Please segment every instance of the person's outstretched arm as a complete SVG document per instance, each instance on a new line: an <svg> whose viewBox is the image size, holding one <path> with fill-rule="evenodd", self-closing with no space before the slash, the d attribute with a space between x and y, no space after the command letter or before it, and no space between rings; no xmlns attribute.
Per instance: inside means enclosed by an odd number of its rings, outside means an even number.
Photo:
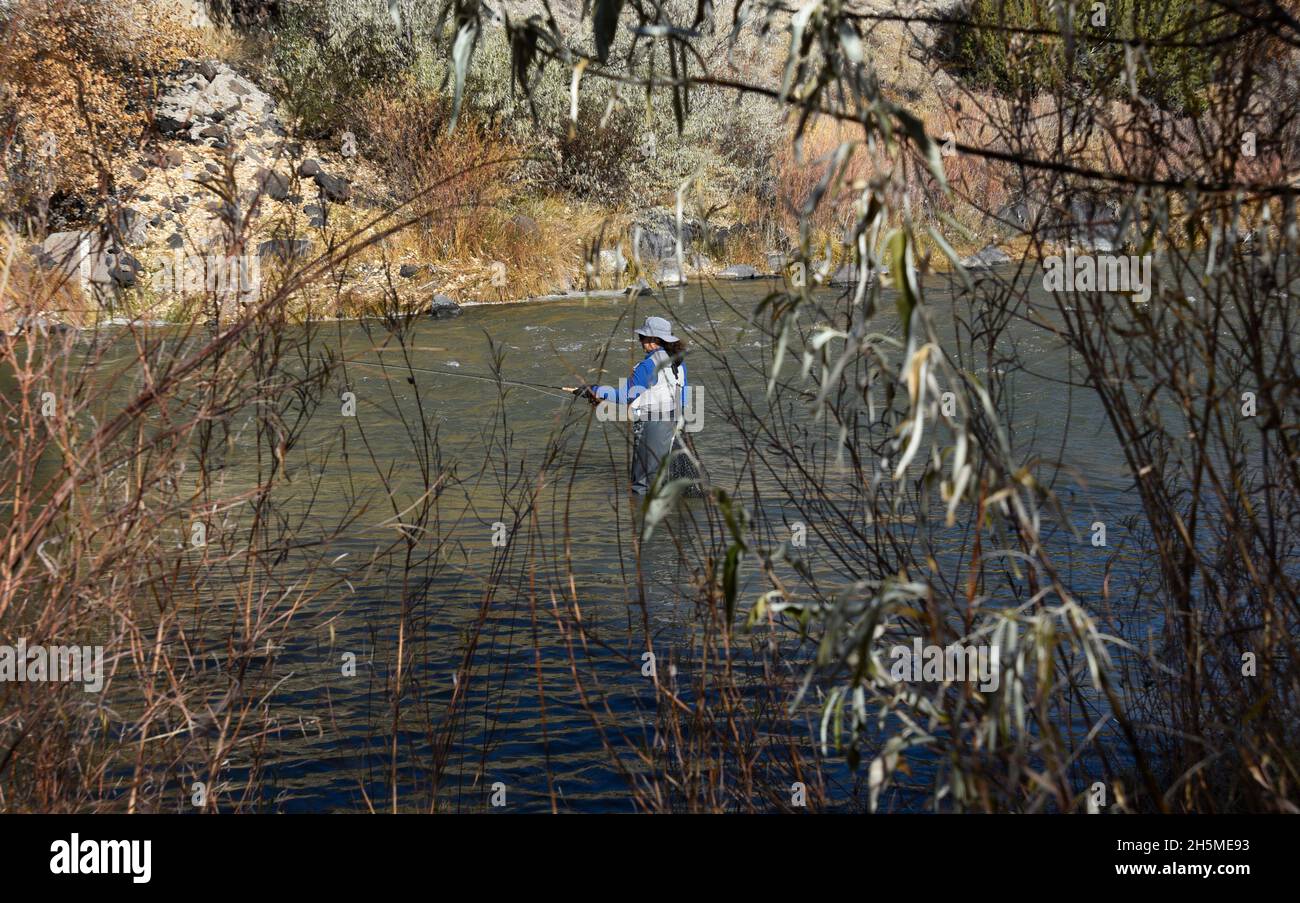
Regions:
<svg viewBox="0 0 1300 903"><path fill-rule="evenodd" d="M622 405L628 404L642 392L650 388L655 376L655 363L652 356L648 356L633 369L631 377L626 384L617 386L607 386L603 385L590 387L596 396L603 401L610 401Z"/></svg>

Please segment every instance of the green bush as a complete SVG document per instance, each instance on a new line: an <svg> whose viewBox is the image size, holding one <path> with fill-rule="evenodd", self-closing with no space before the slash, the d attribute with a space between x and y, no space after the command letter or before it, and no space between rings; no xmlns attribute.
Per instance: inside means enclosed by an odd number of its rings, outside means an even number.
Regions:
<svg viewBox="0 0 1300 903"><path fill-rule="evenodd" d="M282 87L282 98L298 130L305 137L322 138L356 127L356 106L371 88L401 80L415 58L409 35L399 31L385 7L372 4L335 2L323 4L297 5L283 10L277 29L270 63Z"/></svg>
<svg viewBox="0 0 1300 903"><path fill-rule="evenodd" d="M720 204L733 200L736 193L773 195L771 160L780 129L776 108L755 98L738 102L716 89L700 88L692 93L692 106L683 132L679 134L668 94L656 94L649 104L643 91L590 75L580 82L577 124L570 122L571 71L553 62L531 81L528 95L513 81L509 46L501 30L489 28L483 33L466 80L464 111L478 121L499 129L516 145L527 149L530 158L520 171L529 192L562 194L580 200L632 210L671 202L679 185L692 174L700 178L696 188L712 195L698 198L697 203ZM422 53L415 66L421 85L431 90L451 91L446 53Z"/></svg>
<svg viewBox="0 0 1300 903"><path fill-rule="evenodd" d="M1067 56L1067 42L1059 36L1019 34L980 25L1063 31L1054 6L1037 0L971 0L966 11L971 25L951 25L940 46L950 65L971 84L1010 94L1041 91L1098 92L1107 97L1128 96L1124 45L1098 39L1167 38L1189 43L1211 38L1230 27L1224 20L1208 22L1206 5L1187 0L1147 3L1132 0L1076 3L1072 21L1073 45ZM1134 58L1138 91L1164 109L1194 113L1202 109L1219 61L1214 47L1147 47L1147 59Z"/></svg>
<svg viewBox="0 0 1300 903"><path fill-rule="evenodd" d="M528 94L514 81L509 44L501 29L486 23L467 74L462 115L529 156L516 173L521 194L556 194L605 206L633 209L669 203L684 180L695 175L696 203L707 207L729 204L739 195L770 200L775 197L772 156L781 132L776 107L751 97L738 102L718 89L700 88L692 92L690 114L680 135L668 94L657 94L648 104L645 93L590 75L581 81L577 123L570 121L571 71L553 62L533 78ZM385 3L374 0L326 0L320 3L285 6L273 27L270 64L281 86L280 94L301 135L319 139L351 130L366 142L368 118L360 114L367 97L426 95L450 99L452 88L448 48L454 32L445 20L437 33L438 17L431 0L410 0L411 14L396 24ZM382 149L371 147L365 151L382 158Z"/></svg>

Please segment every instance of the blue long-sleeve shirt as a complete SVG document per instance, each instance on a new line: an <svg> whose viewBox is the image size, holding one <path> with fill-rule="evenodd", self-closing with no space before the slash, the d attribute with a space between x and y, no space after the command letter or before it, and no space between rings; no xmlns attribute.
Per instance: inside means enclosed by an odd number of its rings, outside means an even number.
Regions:
<svg viewBox="0 0 1300 903"><path fill-rule="evenodd" d="M663 350L650 352L634 369L626 385L614 386L595 386L591 387L596 396L604 401L611 401L621 405L628 404L653 385L656 379L658 363L655 356ZM685 363L680 363L679 370L682 384L680 404L684 410L686 404L687 376ZM671 366L664 351L665 366Z"/></svg>

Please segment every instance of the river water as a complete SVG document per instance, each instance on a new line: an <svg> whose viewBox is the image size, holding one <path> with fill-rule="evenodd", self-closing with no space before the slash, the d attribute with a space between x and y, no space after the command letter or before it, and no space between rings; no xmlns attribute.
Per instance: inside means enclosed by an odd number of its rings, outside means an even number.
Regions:
<svg viewBox="0 0 1300 903"><path fill-rule="evenodd" d="M664 298L575 297L528 304L468 307L457 320L418 322L399 349L379 321L318 325L311 345L345 360L296 448L285 458L290 483L280 491L282 509L300 518L299 539L319 538L313 573L295 554L265 587L337 582L309 601L262 665L269 679L273 738L257 758L253 808L284 811L426 810L483 811L502 801L510 811L634 811L633 786L651 769L643 759L682 746L666 730L645 654L651 648L660 683L672 682L688 705L696 696L689 677L701 666L707 626L691 576L707 542L689 539L702 503L687 499L636 554L636 516L626 494L627 426L597 420L589 407L549 386L618 381L642 357L631 331L648 314L667 316L690 340L689 382L703 388L702 429L692 437L710 486L726 487L769 531L803 518L780 473L755 466L740 432L728 419L742 395L762 399L772 344L750 320L773 283L758 281L687 289ZM1103 519L1116 536L1136 506L1122 460L1094 394L1062 384L1071 371L1070 354L1045 329L1022 320L1009 325L1000 345L1029 365L1006 373L1005 407L1018 448L1053 460L1075 521L1052 528L1054 541L1086 551L1088 524ZM791 715L768 712L759 738L816 760L827 809L862 807L862 779L836 755L816 757L816 699ZM376 557L427 490L424 466L443 475L436 513L416 535L414 568L399 554ZM763 639L739 638L737 690L742 704L763 709L772 681L758 655ZM1075 590L1085 597L1100 585L1106 558L1079 553L1066 561ZM249 486L252 457L234 444L219 475L227 495ZM782 648L783 681L801 678L813 646L793 635ZM941 287L928 295L948 336L966 314ZM234 787L254 773L252 753L232 753L224 776ZM759 583L752 569L742 571L738 619L743 619ZM825 433L809 431L809 460L831 458ZM815 537L807 554L820 574L833 573L836 561L818 558ZM400 705L393 704L399 642L404 655ZM583 638L563 627L576 613L588 632ZM755 798L788 796L785 787L759 788ZM881 324L897 323L888 299ZM717 542L716 523L699 528ZM999 362L970 363L976 373Z"/></svg>

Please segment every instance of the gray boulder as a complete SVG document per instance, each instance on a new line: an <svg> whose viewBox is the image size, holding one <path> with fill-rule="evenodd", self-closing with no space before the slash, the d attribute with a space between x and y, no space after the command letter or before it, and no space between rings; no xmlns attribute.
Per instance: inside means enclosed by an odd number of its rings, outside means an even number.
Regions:
<svg viewBox="0 0 1300 903"><path fill-rule="evenodd" d="M1011 258L1003 251L993 245L989 245L972 255L962 259L961 263L964 267L972 269L983 269L1011 262Z"/></svg>
<svg viewBox="0 0 1300 903"><path fill-rule="evenodd" d="M268 121L277 123L274 100L223 62L206 61L199 64L186 75L169 80L156 104L155 121L161 134L197 141L207 138L224 144L227 131L230 135L240 134L255 125Z"/></svg>
<svg viewBox="0 0 1300 903"><path fill-rule="evenodd" d="M459 316L462 312L461 306L450 297L440 294L435 294L431 300L428 312L432 319L449 319Z"/></svg>
<svg viewBox="0 0 1300 903"><path fill-rule="evenodd" d="M114 253L110 251L107 255L105 261L108 277L112 284L121 288L130 288L137 284L142 268L140 262L133 256L124 252Z"/></svg>
<svg viewBox="0 0 1300 903"><path fill-rule="evenodd" d="M85 231L52 233L34 251L37 263L43 268L60 272L71 278L81 280L84 289L131 287L137 283L141 269L139 261L105 238L93 232Z"/></svg>
<svg viewBox="0 0 1300 903"><path fill-rule="evenodd" d="M684 216L679 228L675 212L664 209L655 209L641 214L634 221L630 230L632 245L643 259L658 260L676 255L677 241L679 234L684 252L703 239L705 233L704 224L692 218Z"/></svg>
<svg viewBox="0 0 1300 903"><path fill-rule="evenodd" d="M719 274L719 278L737 280L745 280L757 278L759 274L755 267L744 264L734 264L722 270Z"/></svg>
<svg viewBox="0 0 1300 903"><path fill-rule="evenodd" d="M776 274L781 274L795 261L795 257L789 254L778 251L768 251L766 255L766 259L769 272Z"/></svg>
<svg viewBox="0 0 1300 903"><path fill-rule="evenodd" d="M95 242L89 232L70 231L50 234L34 251L38 263L42 268L59 271L69 274L77 272L94 251Z"/></svg>

